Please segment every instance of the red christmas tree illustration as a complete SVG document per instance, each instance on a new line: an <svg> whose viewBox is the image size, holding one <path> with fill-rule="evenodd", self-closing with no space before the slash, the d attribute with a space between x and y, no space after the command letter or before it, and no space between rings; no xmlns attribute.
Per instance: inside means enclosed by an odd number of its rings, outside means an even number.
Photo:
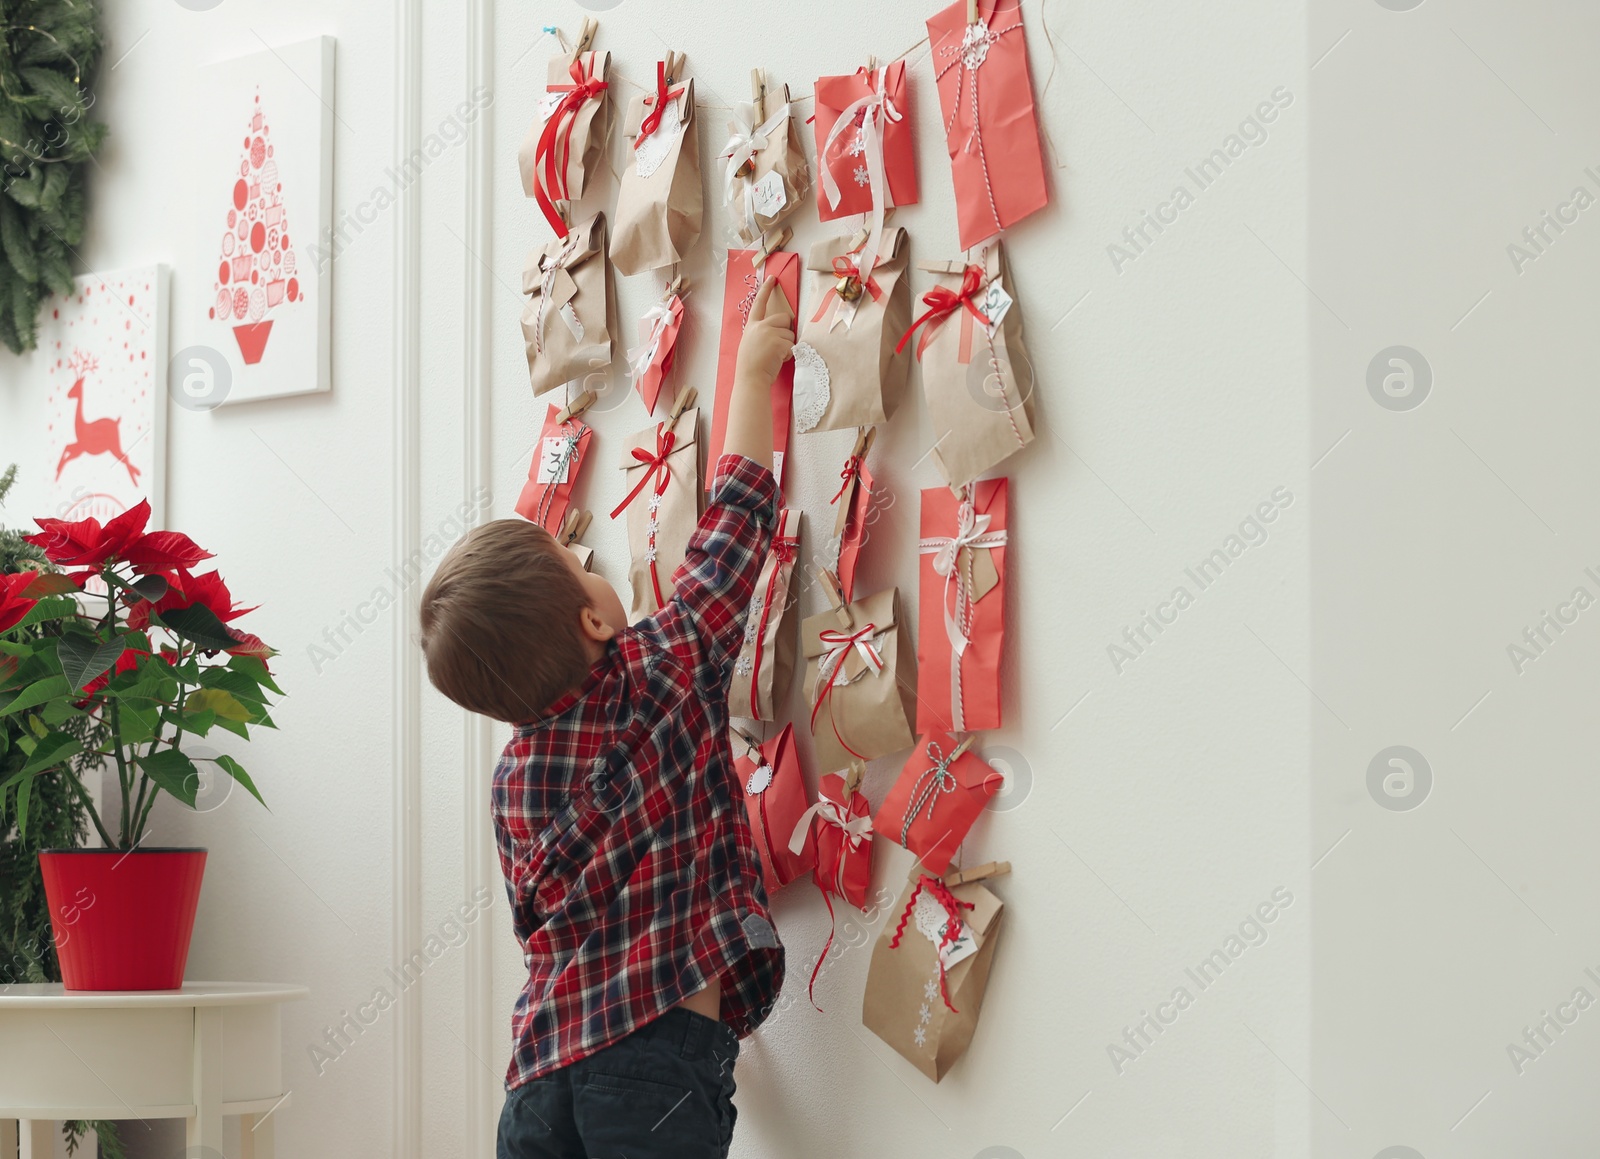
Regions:
<svg viewBox="0 0 1600 1159"><path fill-rule="evenodd" d="M279 172L258 92L228 210L210 318L231 324L245 364L259 363L273 323L268 314L286 303L297 303L302 297L296 273L296 254L291 246Z"/></svg>

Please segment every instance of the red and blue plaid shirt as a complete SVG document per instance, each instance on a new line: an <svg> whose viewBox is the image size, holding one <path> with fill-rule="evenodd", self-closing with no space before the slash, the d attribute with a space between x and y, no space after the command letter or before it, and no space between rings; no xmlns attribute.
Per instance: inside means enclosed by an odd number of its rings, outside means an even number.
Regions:
<svg viewBox="0 0 1600 1159"><path fill-rule="evenodd" d="M727 687L743 635L745 615L776 521L776 489L770 470L738 455L720 458L710 500L673 581L675 592L661 612L620 632L579 689L560 698L532 721L517 725L493 775L492 805L500 862L530 974L513 1013L514 1050L507 1076L508 1090L587 1056L648 1023L719 976L722 982L722 1018L743 1038L769 1013L784 978L784 953L773 926L728 742Z"/></svg>

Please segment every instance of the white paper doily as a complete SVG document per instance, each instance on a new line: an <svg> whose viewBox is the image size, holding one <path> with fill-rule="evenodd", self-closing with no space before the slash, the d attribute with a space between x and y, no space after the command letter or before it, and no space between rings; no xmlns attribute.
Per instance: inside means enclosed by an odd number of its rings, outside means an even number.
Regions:
<svg viewBox="0 0 1600 1159"><path fill-rule="evenodd" d="M815 428L827 410L831 397L829 369L818 351L807 342L799 342L793 347L794 367L793 413L798 432L808 432Z"/></svg>

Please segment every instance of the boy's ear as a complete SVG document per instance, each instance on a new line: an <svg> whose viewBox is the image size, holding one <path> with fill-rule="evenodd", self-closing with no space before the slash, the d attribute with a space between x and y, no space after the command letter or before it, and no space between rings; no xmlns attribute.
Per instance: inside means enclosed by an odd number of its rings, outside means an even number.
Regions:
<svg viewBox="0 0 1600 1159"><path fill-rule="evenodd" d="M602 618L596 608L588 604L579 611L580 627L585 637L597 643L604 643L616 635L615 629Z"/></svg>

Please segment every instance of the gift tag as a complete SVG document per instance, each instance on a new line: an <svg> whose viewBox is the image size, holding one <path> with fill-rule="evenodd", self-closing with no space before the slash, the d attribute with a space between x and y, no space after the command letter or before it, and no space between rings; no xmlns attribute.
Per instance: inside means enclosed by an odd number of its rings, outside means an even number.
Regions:
<svg viewBox="0 0 1600 1159"><path fill-rule="evenodd" d="M568 482L573 444L569 436L560 435L542 438L540 460L536 482L542 484L563 484Z"/></svg>
<svg viewBox="0 0 1600 1159"><path fill-rule="evenodd" d="M770 785L773 778L773 770L770 765L763 763L751 772L746 785L746 793L753 795L761 795Z"/></svg>
<svg viewBox="0 0 1600 1159"><path fill-rule="evenodd" d="M964 922L959 936L940 952L940 959L947 972L959 962L977 951L978 947L969 928ZM941 926L940 937L942 942L946 926Z"/></svg>
<svg viewBox="0 0 1600 1159"><path fill-rule="evenodd" d="M982 600L999 582L998 571L993 558L993 548L962 548L958 564L962 583L966 586L968 598L975 603Z"/></svg>
<svg viewBox="0 0 1600 1159"><path fill-rule="evenodd" d="M812 431L822 419L828 407L831 396L829 369L818 351L807 342L799 342L793 348L794 371L793 410L796 429L801 432Z"/></svg>
<svg viewBox="0 0 1600 1159"><path fill-rule="evenodd" d="M774 217L783 209L787 202L787 197L782 176L775 169L750 187L749 194L751 204L756 214L770 218Z"/></svg>
<svg viewBox="0 0 1600 1159"><path fill-rule="evenodd" d="M991 337L995 335L1006 313L1013 303L1013 299L1006 291L997 276L989 285L983 299L982 311L989 320L988 331Z"/></svg>
<svg viewBox="0 0 1600 1159"><path fill-rule="evenodd" d="M541 120L548 120L567 93L559 91L546 91L540 98L538 104L538 113Z"/></svg>

